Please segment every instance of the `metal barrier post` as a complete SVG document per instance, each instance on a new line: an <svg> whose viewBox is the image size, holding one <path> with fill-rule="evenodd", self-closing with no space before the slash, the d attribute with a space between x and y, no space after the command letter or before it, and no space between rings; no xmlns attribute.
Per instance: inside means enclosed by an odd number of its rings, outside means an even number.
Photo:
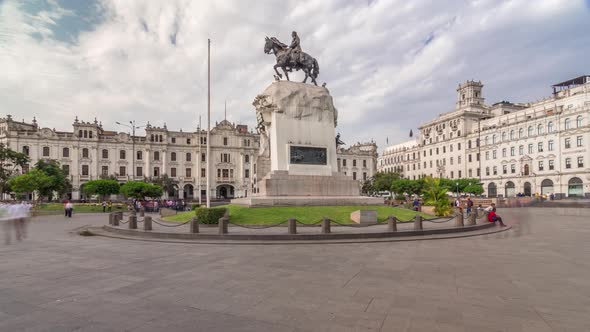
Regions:
<svg viewBox="0 0 590 332"><path fill-rule="evenodd" d="M144 217L145 215L145 208L142 207L140 210L140 217Z"/></svg>
<svg viewBox="0 0 590 332"><path fill-rule="evenodd" d="M193 233L199 233L199 231L198 216L197 218L196 216L192 218L190 225L190 232Z"/></svg>
<svg viewBox="0 0 590 332"><path fill-rule="evenodd" d="M144 225L144 231L151 231L152 229L152 217L150 216L145 216L144 218L144 222L143 227Z"/></svg>
<svg viewBox="0 0 590 332"><path fill-rule="evenodd" d="M288 221L288 233L291 234L296 234L297 232L296 227L296 219L294 218L289 218Z"/></svg>
<svg viewBox="0 0 590 332"><path fill-rule="evenodd" d="M397 230L397 221L395 216L388 216L388 220L387 218L388 224L388 231L391 232L396 232Z"/></svg>
<svg viewBox="0 0 590 332"><path fill-rule="evenodd" d="M113 225L114 214L113 213L109 213L109 225Z"/></svg>
<svg viewBox="0 0 590 332"><path fill-rule="evenodd" d="M327 233L331 233L331 227L330 220L328 217L324 217L322 220L322 233L327 234Z"/></svg>
<svg viewBox="0 0 590 332"><path fill-rule="evenodd" d="M128 220L129 225L129 229L137 229L137 217L134 215L130 215L129 218L129 222Z"/></svg>
<svg viewBox="0 0 590 332"><path fill-rule="evenodd" d="M220 235L223 235L228 233L228 224L229 218L225 217L223 217L218 220L219 232Z"/></svg>
<svg viewBox="0 0 590 332"><path fill-rule="evenodd" d="M423 229L422 222L422 216L420 215L416 215L415 217L414 226L414 230L421 230Z"/></svg>
<svg viewBox="0 0 590 332"><path fill-rule="evenodd" d="M458 227L463 227L464 225L464 217L462 213L460 213L456 215L455 220L455 226Z"/></svg>

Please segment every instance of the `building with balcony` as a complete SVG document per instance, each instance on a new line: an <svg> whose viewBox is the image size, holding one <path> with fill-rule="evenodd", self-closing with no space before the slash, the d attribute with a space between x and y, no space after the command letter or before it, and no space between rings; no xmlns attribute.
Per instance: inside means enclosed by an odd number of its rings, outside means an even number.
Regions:
<svg viewBox="0 0 590 332"><path fill-rule="evenodd" d="M483 102L483 83L469 80L457 88L457 101L455 109L421 125L419 137L413 140L387 147L378 161L378 172L398 172L407 178L418 178L426 176L453 178L479 178L488 197L512 197L518 194L529 196L536 194L554 194L558 197L590 197L590 151L588 147L590 140L590 76L586 75L554 85L552 95L539 101L522 103L499 102L489 106ZM410 159L415 152L418 158Z"/></svg>
<svg viewBox="0 0 590 332"><path fill-rule="evenodd" d="M207 145L210 144L210 195L214 198L227 198L246 197L252 192L256 158L259 150L259 135L251 130L245 125L235 124L225 120L215 124L210 133L210 142L207 142L207 130L199 130L188 132L169 130L165 124L161 128L148 124L145 128L145 134L133 137L129 133L106 130L96 119L92 122L81 121L76 117L72 125L72 131L62 131L40 127L36 119L29 123L15 120L9 115L0 120L0 143L15 151L27 154L32 162L19 172L27 172L39 159L52 159L57 160L72 182L73 189L67 198L75 200L86 199L83 190L84 183L94 179L113 177L122 183L131 180L142 180L166 174L177 182L175 188L163 196L172 198L197 199L200 192L202 198L206 198L206 153ZM351 171L346 171L348 175L359 180L372 176L376 168L376 144L356 145L348 149L340 149L343 159L359 166L350 166Z"/></svg>

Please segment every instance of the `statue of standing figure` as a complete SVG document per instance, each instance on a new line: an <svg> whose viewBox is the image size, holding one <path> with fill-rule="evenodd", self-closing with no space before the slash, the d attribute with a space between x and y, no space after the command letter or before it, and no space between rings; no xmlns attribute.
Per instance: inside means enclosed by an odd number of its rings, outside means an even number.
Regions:
<svg viewBox="0 0 590 332"><path fill-rule="evenodd" d="M281 68L287 80L290 80L287 72L291 72L294 70L303 70L305 74L304 82L305 84L309 77L316 86L317 84L316 80L319 74L319 66L317 60L301 50L300 39L296 31L292 31L292 43L288 46L274 37L266 37L264 51L267 54L275 53L276 61L274 69L278 77L282 79L282 75L277 68Z"/></svg>

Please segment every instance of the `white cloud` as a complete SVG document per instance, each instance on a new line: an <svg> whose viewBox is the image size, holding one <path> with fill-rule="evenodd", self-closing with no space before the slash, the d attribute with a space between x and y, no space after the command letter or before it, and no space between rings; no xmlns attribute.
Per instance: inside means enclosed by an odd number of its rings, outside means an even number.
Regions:
<svg viewBox="0 0 590 332"><path fill-rule="evenodd" d="M303 49L318 59L321 68L319 82L327 82L340 114L339 129L347 143L375 138L382 147L387 136L391 143L406 138L409 130L438 114L453 109L456 84L467 79L481 79L486 85L485 93L490 102L505 99L521 101L548 95L550 83L588 72L590 39L586 32L590 28L588 8L583 1L436 1L352 1L341 0L277 1L101 0L100 7L106 11L104 21L89 31L81 32L75 42L57 40L54 33L62 18L79 15L75 8L63 8L53 1L50 9L34 14L26 12L20 2L11 0L0 3L0 108L17 119L37 117L41 125L69 131L75 115L87 121L97 117L106 128L114 128L114 121L133 119L160 125L165 121L170 129L193 130L200 115L206 113L206 59L207 37L212 39L212 101L213 121L223 119L223 101L227 100L229 120L254 125L253 98L272 81L274 58L263 53L264 36L275 36L288 44L291 30L297 30L301 36ZM302 80L300 72L294 79Z"/></svg>

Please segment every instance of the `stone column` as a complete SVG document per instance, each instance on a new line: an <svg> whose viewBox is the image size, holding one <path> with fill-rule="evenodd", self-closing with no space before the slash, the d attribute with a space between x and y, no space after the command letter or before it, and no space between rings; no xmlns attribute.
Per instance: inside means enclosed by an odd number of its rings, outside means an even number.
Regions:
<svg viewBox="0 0 590 332"><path fill-rule="evenodd" d="M468 220L467 225L470 226L476 225L476 212L475 214L472 210L472 213L468 215Z"/></svg>
<svg viewBox="0 0 590 332"><path fill-rule="evenodd" d="M144 231L151 231L152 229L152 217L150 216L145 216L144 221Z"/></svg>
<svg viewBox="0 0 590 332"><path fill-rule="evenodd" d="M130 229L137 229L137 218L135 214L133 214L129 216L129 222L128 220L129 228Z"/></svg>
<svg viewBox="0 0 590 332"><path fill-rule="evenodd" d="M324 217L322 220L322 233L327 234L327 233L331 233L331 227L330 220L328 217Z"/></svg>
<svg viewBox="0 0 590 332"><path fill-rule="evenodd" d="M389 216L388 219L388 231L391 232L396 232L397 230L397 221L395 216Z"/></svg>
<svg viewBox="0 0 590 332"><path fill-rule="evenodd" d="M218 223L219 229L219 233L220 235L224 235L228 233L228 226L229 218L225 217L223 217L219 219Z"/></svg>
<svg viewBox="0 0 590 332"><path fill-rule="evenodd" d="M115 226L119 226L119 221L121 220L119 214L115 214L113 218L113 224L111 225Z"/></svg>
<svg viewBox="0 0 590 332"><path fill-rule="evenodd" d="M198 219L197 217L193 217L190 224L190 233L199 233L199 228Z"/></svg>
<svg viewBox="0 0 590 332"><path fill-rule="evenodd" d="M422 222L422 217L421 215L417 215L415 216L414 225L414 230L421 230L423 229Z"/></svg>
<svg viewBox="0 0 590 332"><path fill-rule="evenodd" d="M288 233L291 234L295 234L297 233L296 226L296 219L294 218L289 218L288 223Z"/></svg>
<svg viewBox="0 0 590 332"><path fill-rule="evenodd" d="M109 213L109 225L113 225L114 213Z"/></svg>
<svg viewBox="0 0 590 332"><path fill-rule="evenodd" d="M458 213L455 218L455 226L458 227L463 227L464 225L464 217L462 213Z"/></svg>

